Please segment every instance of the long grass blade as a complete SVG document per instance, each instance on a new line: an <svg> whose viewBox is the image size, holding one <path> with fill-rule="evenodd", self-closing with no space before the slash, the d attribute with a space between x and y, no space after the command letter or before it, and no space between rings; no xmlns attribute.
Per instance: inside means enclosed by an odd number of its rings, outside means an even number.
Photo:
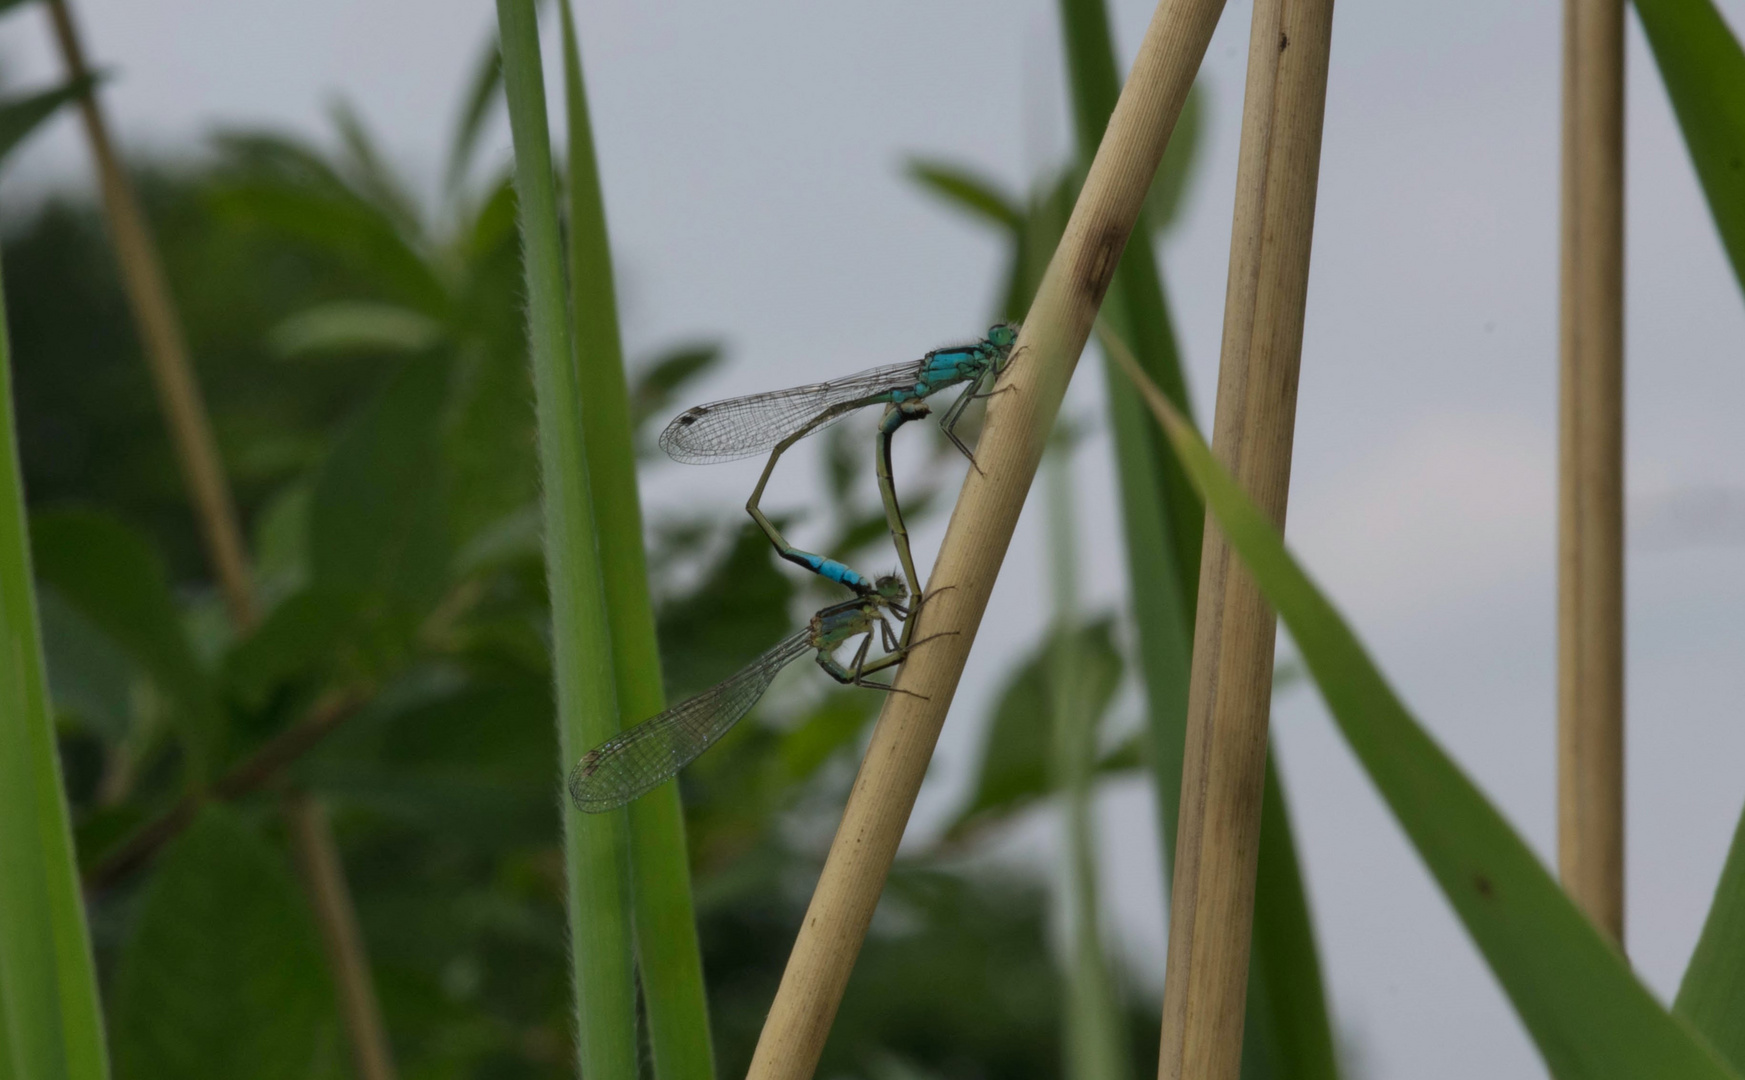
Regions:
<svg viewBox="0 0 1745 1080"><path fill-rule="evenodd" d="M561 775L582 751L611 737L620 728L605 588L596 551L596 522L567 314L563 260L534 0L498 0L499 31L513 144L527 287L529 332L545 512L545 550L551 605ZM584 816L566 804L563 811L580 1074L594 1080L633 1080L637 1073L635 1013L627 863L629 822L622 811Z"/></svg>
<svg viewBox="0 0 1745 1080"><path fill-rule="evenodd" d="M68 812L48 702L26 527L23 487L13 420L10 358L4 318L0 316L0 1028L5 1031L0 1073L32 1080L105 1080L109 1071L87 927L76 875Z"/></svg>
<svg viewBox="0 0 1745 1080"><path fill-rule="evenodd" d="M609 240L575 24L569 0L561 4L568 127L569 266L576 372L606 598L619 709L629 722L658 715L665 707L659 651L645 558L630 403L619 334ZM632 803L629 811L636 940L651 1050L658 1080L713 1080L713 1050L692 895L683 816L676 779Z"/></svg>
<svg viewBox="0 0 1745 1080"><path fill-rule="evenodd" d="M1149 761L1156 790L1166 883L1172 872L1186 729L1187 698L1205 509L1173 454L1166 451L1133 395L1110 393L1109 402L1140 660L1148 706ZM1245 1040L1244 1077L1330 1080L1338 1075L1332 1031L1307 904L1274 755L1267 754L1267 798L1263 804ZM1101 316L1121 340L1132 344L1143 367L1185 415L1192 415L1173 326L1148 234L1134 231ZM1115 53L1104 0L1062 0L1061 12L1075 116L1083 154L1093 154L1118 95ZM1191 111L1186 110L1152 189L1179 193L1191 161L1191 128L1183 130ZM1171 197L1159 215L1174 211Z"/></svg>
<svg viewBox="0 0 1745 1080"><path fill-rule="evenodd" d="M1053 767L1063 803L1065 852L1063 897L1071 925L1066 977L1066 1077L1070 1080L1128 1080L1131 1074L1118 999L1100 928L1093 803L1098 716L1093 710L1095 671L1079 647L1076 517L1073 506L1070 440L1059 439L1045 463L1056 633L1052 648Z"/></svg>
<svg viewBox="0 0 1745 1080"><path fill-rule="evenodd" d="M1742 815L1698 943L1688 964L1674 1004L1674 1011L1689 1020L1736 1071L1745 1074L1745 995L1745 879L1745 815Z"/></svg>
<svg viewBox="0 0 1745 1080"><path fill-rule="evenodd" d="M1745 51L1711 0L1635 0L1635 5L1664 82L1721 239L1741 287L1745 289L1745 190L1739 183L1740 160L1745 159Z"/></svg>
<svg viewBox="0 0 1745 1080"><path fill-rule="evenodd" d="M1279 533L1218 462L1191 425L1135 365L1122 366L1140 389L1210 508L1220 529L1293 635L1335 721L1497 977L1554 1076L1564 1080L1622 1080L1640 1077L1717 1078L1735 1076L1698 1037L1656 1001L1610 942L1585 918L1506 820L1416 721L1392 690L1351 629L1290 555Z"/></svg>

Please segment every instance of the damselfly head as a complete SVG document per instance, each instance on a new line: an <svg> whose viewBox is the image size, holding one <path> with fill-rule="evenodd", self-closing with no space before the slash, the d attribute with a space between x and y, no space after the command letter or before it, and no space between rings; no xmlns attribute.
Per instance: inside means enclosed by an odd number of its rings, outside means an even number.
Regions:
<svg viewBox="0 0 1745 1080"><path fill-rule="evenodd" d="M987 335L987 340L992 344L1002 349L1009 348L1015 343L1019 328L1018 324L1004 323L991 327Z"/></svg>
<svg viewBox="0 0 1745 1080"><path fill-rule="evenodd" d="M875 593L882 600L888 603L902 603L907 599L908 591L904 581L898 576L894 574L880 576L875 582Z"/></svg>

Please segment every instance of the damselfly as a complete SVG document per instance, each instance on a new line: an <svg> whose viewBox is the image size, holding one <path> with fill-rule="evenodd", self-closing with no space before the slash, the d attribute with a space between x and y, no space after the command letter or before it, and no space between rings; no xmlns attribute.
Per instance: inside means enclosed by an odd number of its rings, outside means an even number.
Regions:
<svg viewBox="0 0 1745 1080"><path fill-rule="evenodd" d="M586 753L568 776L568 789L575 806L585 812L603 812L624 805L674 776L713 744L751 709L781 670L810 651L824 671L843 684L890 690L889 685L866 677L900 663L911 646L900 646L885 613L906 619L908 591L894 575L878 578L870 593L820 610L804 628L784 639L733 676L657 716L641 722ZM844 666L834 655L842 645L865 634L850 664ZM868 655L876 631L886 654L870 661Z"/></svg>
<svg viewBox="0 0 1745 1080"><path fill-rule="evenodd" d="M841 562L792 547L759 507L762 496L779 458L792 444L867 406L884 402L886 409L879 426L876 462L881 496L910 594L918 596L921 588L891 474L890 449L892 435L901 425L931 413L925 399L947 387L968 383L964 391L940 417L941 431L973 463L973 454L954 431L970 401L980 397L1005 368L1018 334L1015 324L994 325L981 342L937 349L914 361L871 369L841 379L699 405L677 416L660 435L659 444L673 459L690 463L728 461L770 451L769 459L746 508L782 557L866 596L875 591L875 583Z"/></svg>

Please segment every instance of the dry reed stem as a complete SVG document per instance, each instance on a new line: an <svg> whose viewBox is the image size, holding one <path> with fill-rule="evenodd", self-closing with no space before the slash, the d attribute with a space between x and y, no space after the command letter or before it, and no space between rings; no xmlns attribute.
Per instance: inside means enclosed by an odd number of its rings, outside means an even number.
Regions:
<svg viewBox="0 0 1745 1080"><path fill-rule="evenodd" d="M1202 559L1169 932L1159 1069L1161 1080L1235 1080L1240 1066L1277 616L1273 613L1208 513ZM1332 0L1256 0L1248 64L1213 449L1250 497L1282 529L1286 506L1332 24Z"/></svg>
<svg viewBox="0 0 1745 1080"><path fill-rule="evenodd" d="M293 850L314 910L332 915L318 920L325 950L335 978L341 1015L347 1017L369 1013L372 1021L351 1032L352 1055L356 1080L393 1080L396 1075L371 974L337 845L323 805L305 791L292 791L285 796L283 808Z"/></svg>
<svg viewBox="0 0 1745 1080"><path fill-rule="evenodd" d="M1623 944L1623 616L1623 0L1565 0L1560 353L1560 408L1558 745L1559 867L1563 886L1600 929Z"/></svg>
<svg viewBox="0 0 1745 1080"><path fill-rule="evenodd" d="M160 258L134 190L121 165L94 90L78 100L94 161L124 287L209 556L234 629L243 634L255 625L258 615L249 563L234 502ZM347 990L348 971L364 970L369 1000L341 1010L357 1060L386 1054L387 1039L367 976L367 962L359 935L343 931L357 924L347 889L325 889L313 880L306 882L324 938L356 953L341 958L329 950L342 1007L354 1003ZM67 0L48 0L51 23L70 78L79 80L90 72ZM190 821L201 800L191 797L154 825L171 824L160 839L120 853L130 857L115 864L122 873L140 863ZM312 817L301 823L287 819L293 844L319 842L336 851L325 817ZM298 850L299 867L313 866L317 852ZM390 1063L386 1072L364 1074L372 1080L393 1076ZM142 839L149 841L158 834L148 829Z"/></svg>
<svg viewBox="0 0 1745 1080"><path fill-rule="evenodd" d="M124 286L184 476L194 502L198 522L233 624L242 632L253 626L256 615L249 566L232 498L160 260L134 189L119 162L95 90L79 97L79 106L94 158L111 237ZM90 74L67 0L49 0L48 10L69 77L76 80Z"/></svg>
<svg viewBox="0 0 1745 1080"><path fill-rule="evenodd" d="M978 469L970 469L948 527L919 618L915 651L897 675L901 692L887 698L751 1063L752 1080L802 1080L812 1075L884 883L1063 396L1223 6L1222 0L1165 0L1158 6L1060 243L1049 265L1009 366L991 401L977 450Z"/></svg>

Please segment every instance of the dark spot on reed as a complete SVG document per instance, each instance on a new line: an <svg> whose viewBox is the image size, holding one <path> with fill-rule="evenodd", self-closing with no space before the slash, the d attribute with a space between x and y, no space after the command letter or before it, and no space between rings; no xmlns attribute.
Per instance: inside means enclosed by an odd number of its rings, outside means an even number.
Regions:
<svg viewBox="0 0 1745 1080"><path fill-rule="evenodd" d="M1488 899L1493 897L1494 891L1492 883L1486 875L1480 873L1474 875L1473 882L1475 888L1481 897Z"/></svg>
<svg viewBox="0 0 1745 1080"><path fill-rule="evenodd" d="M1278 49L1281 53L1286 50L1288 46L1288 36L1282 33L1280 33Z"/></svg>
<svg viewBox="0 0 1745 1080"><path fill-rule="evenodd" d="M1081 283L1093 308L1099 308L1114 275L1126 240L1126 232L1110 227L1103 231L1089 257Z"/></svg>

